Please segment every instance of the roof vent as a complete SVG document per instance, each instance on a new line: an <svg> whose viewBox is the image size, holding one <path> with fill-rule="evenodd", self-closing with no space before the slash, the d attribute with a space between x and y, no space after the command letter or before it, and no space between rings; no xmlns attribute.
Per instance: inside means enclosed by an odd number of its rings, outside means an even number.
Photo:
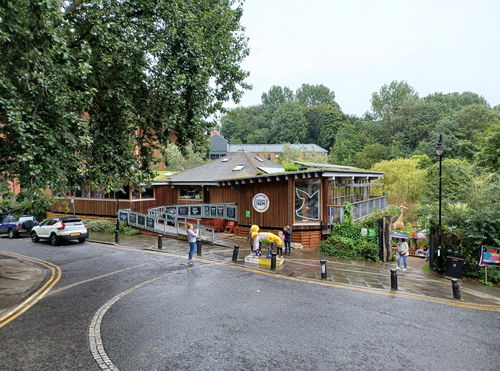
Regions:
<svg viewBox="0 0 500 371"><path fill-rule="evenodd" d="M232 171L238 171L242 170L245 166L244 164L241 164L232 169Z"/></svg>
<svg viewBox="0 0 500 371"><path fill-rule="evenodd" d="M222 157L222 162L228 162L229 160L229 158L228 157L224 157L223 159Z"/></svg>
<svg viewBox="0 0 500 371"><path fill-rule="evenodd" d="M264 162L264 159L260 158L259 156L255 156L255 159L261 162Z"/></svg>

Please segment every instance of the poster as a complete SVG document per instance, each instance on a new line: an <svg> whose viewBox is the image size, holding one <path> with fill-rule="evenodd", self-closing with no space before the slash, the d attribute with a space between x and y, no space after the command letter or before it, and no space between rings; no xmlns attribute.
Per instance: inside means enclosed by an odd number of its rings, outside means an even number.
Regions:
<svg viewBox="0 0 500 371"><path fill-rule="evenodd" d="M481 248L481 253L479 265L482 266L492 266L499 267L500 265L500 248L498 247L492 247L483 245Z"/></svg>
<svg viewBox="0 0 500 371"><path fill-rule="evenodd" d="M138 224L140 225L144 225L145 223L145 217L140 215L138 217Z"/></svg>
<svg viewBox="0 0 500 371"><path fill-rule="evenodd" d="M154 228L154 220L153 218L149 218L149 216L146 220L146 223L147 227Z"/></svg>
<svg viewBox="0 0 500 371"><path fill-rule="evenodd" d="M212 217L216 217L216 207L211 207L211 215Z"/></svg>
<svg viewBox="0 0 500 371"><path fill-rule="evenodd" d="M204 206L204 216L208 216L206 217L210 216L210 206Z"/></svg>
<svg viewBox="0 0 500 371"><path fill-rule="evenodd" d="M227 217L230 218L234 218L235 216L235 208L233 207L228 207L227 210Z"/></svg>
<svg viewBox="0 0 500 371"><path fill-rule="evenodd" d="M187 206L181 206L183 207L178 207L178 215L181 216L187 216L189 211Z"/></svg>
<svg viewBox="0 0 500 371"><path fill-rule="evenodd" d="M223 215L224 207L220 206L218 206L217 209L217 216L219 217L223 217Z"/></svg>
<svg viewBox="0 0 500 371"><path fill-rule="evenodd" d="M169 215L175 216L177 214L177 210L176 207L167 207L166 212Z"/></svg>
<svg viewBox="0 0 500 371"><path fill-rule="evenodd" d="M135 224L136 222L136 215L134 214L129 214L129 223Z"/></svg>
<svg viewBox="0 0 500 371"><path fill-rule="evenodd" d="M128 216L128 213L124 212L120 212L119 217L120 220L127 220Z"/></svg>
<svg viewBox="0 0 500 371"><path fill-rule="evenodd" d="M201 206L194 206L190 207L190 212L191 216L201 216Z"/></svg>

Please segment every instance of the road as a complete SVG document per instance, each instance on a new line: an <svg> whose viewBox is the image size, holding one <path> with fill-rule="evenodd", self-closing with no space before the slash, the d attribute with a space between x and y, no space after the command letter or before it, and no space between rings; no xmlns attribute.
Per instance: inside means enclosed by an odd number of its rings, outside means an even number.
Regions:
<svg viewBox="0 0 500 371"><path fill-rule="evenodd" d="M500 342L500 313L483 311L287 280L229 267L198 262L192 267L187 266L185 258L89 243L53 247L45 243L34 244L28 239L11 240L0 238L0 249L41 259L54 263L62 269L62 278L48 295L22 315L0 329L0 370L98 370L116 367L121 370L256 370L260 369L341 370L457 370L497 370L500 359L498 349Z"/></svg>

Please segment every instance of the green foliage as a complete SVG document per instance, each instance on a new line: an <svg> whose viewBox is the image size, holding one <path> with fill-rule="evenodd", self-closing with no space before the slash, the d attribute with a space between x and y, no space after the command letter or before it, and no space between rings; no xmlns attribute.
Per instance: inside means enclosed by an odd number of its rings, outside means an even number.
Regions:
<svg viewBox="0 0 500 371"><path fill-rule="evenodd" d="M418 168L421 158L389 160L380 162L374 165L371 170L376 171L384 172L384 176L383 181L384 185L374 190L372 194L383 194L387 195L389 203L394 204L412 204L418 202L422 197L427 185L426 180L427 170Z"/></svg>
<svg viewBox="0 0 500 371"><path fill-rule="evenodd" d="M485 168L487 171L496 172L500 171L500 123L491 126L480 139L479 150L475 156L475 160L478 165Z"/></svg>
<svg viewBox="0 0 500 371"><path fill-rule="evenodd" d="M84 221L88 228L92 232L97 232L114 233L116 227L116 223L107 220L92 219L94 220L86 220ZM124 235L135 235L140 233L138 230L128 226L125 221L120 221L120 233Z"/></svg>
<svg viewBox="0 0 500 371"><path fill-rule="evenodd" d="M98 0L63 2L56 0L36 1L20 0L1 3L0 9L0 47L3 56L0 68L0 122L6 135L0 139L0 173L19 178L22 186L34 189L47 187L57 191L77 188L83 182L105 192L117 190L124 185L136 186L152 176L151 170L158 158L155 154L170 142L174 133L181 148L191 143L196 149L206 144L207 118L222 110L225 100L239 101L247 73L240 68L241 61L249 52L240 22L242 5L231 0L177 0L160 2L151 0L129 1Z"/></svg>
<svg viewBox="0 0 500 371"><path fill-rule="evenodd" d="M465 160L453 159L444 159L442 165L442 197L445 202L449 202L466 201L469 197L470 192L474 186L474 173L472 165ZM427 169L426 180L426 202L435 202L438 200L439 192L439 163L435 163Z"/></svg>
<svg viewBox="0 0 500 371"><path fill-rule="evenodd" d="M299 170L299 166L293 163L289 163L285 162L281 164L284 166L285 171L297 171Z"/></svg>
<svg viewBox="0 0 500 371"><path fill-rule="evenodd" d="M204 153L195 152L192 145L188 144L184 149L184 155L181 151L178 146L173 143L169 143L166 148L163 149L165 166L168 170L175 171L181 171L197 166L204 164L207 160Z"/></svg>
<svg viewBox="0 0 500 371"><path fill-rule="evenodd" d="M321 243L319 251L327 255L350 259L365 259L375 261L379 260L378 254L379 250L376 236L361 236L361 228L373 227L371 223L357 222L352 222L352 205L348 203L344 207L344 221L333 226L332 233L329 238Z"/></svg>
<svg viewBox="0 0 500 371"><path fill-rule="evenodd" d="M0 198L0 213L11 213L18 216L23 215L32 215L39 220L42 220L46 218L47 212L55 200L47 194L44 189L37 189L31 190L23 189L18 195L10 194L3 194Z"/></svg>

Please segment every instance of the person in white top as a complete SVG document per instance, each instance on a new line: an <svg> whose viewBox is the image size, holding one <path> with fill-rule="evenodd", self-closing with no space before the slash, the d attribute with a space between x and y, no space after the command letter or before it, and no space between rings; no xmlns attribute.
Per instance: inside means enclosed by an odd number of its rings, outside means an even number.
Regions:
<svg viewBox="0 0 500 371"><path fill-rule="evenodd" d="M400 269L401 265L401 259L403 259L403 271L406 271L407 267L407 257L409 254L409 248L408 244L404 239L400 238L398 243L397 245L398 251L398 255L397 259L398 265L397 269Z"/></svg>
<svg viewBox="0 0 500 371"><path fill-rule="evenodd" d="M187 235L189 246L188 263L193 265L193 261L192 261L196 245L197 235L198 237L198 231L194 230L193 224L188 224L187 227Z"/></svg>

